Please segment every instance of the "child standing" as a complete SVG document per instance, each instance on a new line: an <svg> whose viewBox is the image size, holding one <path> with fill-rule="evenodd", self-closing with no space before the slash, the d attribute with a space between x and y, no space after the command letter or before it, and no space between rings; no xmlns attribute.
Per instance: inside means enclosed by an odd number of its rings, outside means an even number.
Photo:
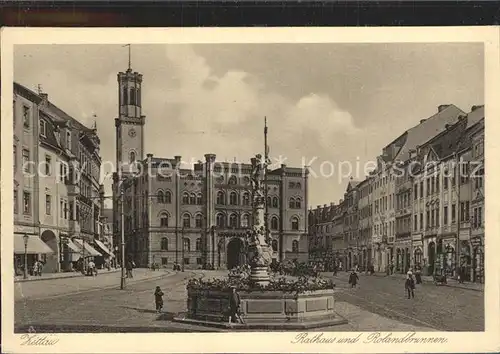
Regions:
<svg viewBox="0 0 500 354"><path fill-rule="evenodd" d="M163 297L164 293L161 290L159 286L157 286L154 294L155 298L156 311L159 313L160 313L163 307Z"/></svg>

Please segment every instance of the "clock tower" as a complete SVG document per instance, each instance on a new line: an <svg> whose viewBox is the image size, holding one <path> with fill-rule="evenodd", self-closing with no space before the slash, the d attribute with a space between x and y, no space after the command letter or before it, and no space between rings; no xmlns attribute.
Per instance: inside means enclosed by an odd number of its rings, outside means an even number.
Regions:
<svg viewBox="0 0 500 354"><path fill-rule="evenodd" d="M117 76L118 82L118 100L119 104L118 113L118 118L115 119L116 135L116 171L121 168L123 173L125 174L134 172L134 162L143 160L144 156L144 131L145 117L142 113L141 87L142 83L142 75L137 72L133 72L129 65L127 72L119 72Z"/></svg>

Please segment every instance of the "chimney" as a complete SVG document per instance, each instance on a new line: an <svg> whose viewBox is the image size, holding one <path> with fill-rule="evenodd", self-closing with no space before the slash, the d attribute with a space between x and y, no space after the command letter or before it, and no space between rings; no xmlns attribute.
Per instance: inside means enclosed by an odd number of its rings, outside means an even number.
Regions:
<svg viewBox="0 0 500 354"><path fill-rule="evenodd" d="M443 105L439 105L438 108L438 112L440 112L449 107L451 105L449 104L445 104Z"/></svg>
<svg viewBox="0 0 500 354"><path fill-rule="evenodd" d="M284 169L282 170L286 169L287 165L285 164L281 164L281 169Z"/></svg>
<svg viewBox="0 0 500 354"><path fill-rule="evenodd" d="M471 112L473 112L479 108L483 107L479 105L473 105L471 108Z"/></svg>
<svg viewBox="0 0 500 354"><path fill-rule="evenodd" d="M320 209L322 207L319 205L317 205L317 209Z"/></svg>
<svg viewBox="0 0 500 354"><path fill-rule="evenodd" d="M420 122L421 125L423 123L427 120L425 119L421 119Z"/></svg>
<svg viewBox="0 0 500 354"><path fill-rule="evenodd" d="M48 94L46 93L39 93L40 98L41 96L42 101L42 105L47 105L48 103Z"/></svg>

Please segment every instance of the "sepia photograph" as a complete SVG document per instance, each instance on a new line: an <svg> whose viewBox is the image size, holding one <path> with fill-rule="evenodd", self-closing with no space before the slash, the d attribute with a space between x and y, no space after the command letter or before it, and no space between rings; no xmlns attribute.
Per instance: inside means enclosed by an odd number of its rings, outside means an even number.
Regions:
<svg viewBox="0 0 500 354"><path fill-rule="evenodd" d="M291 333L286 343L355 343L364 332L363 343L446 344L446 332L486 333L486 285L498 282L497 269L487 268L485 224L499 221L485 208L485 134L487 61L484 41L278 42L150 43L117 38L109 43L12 44L12 82L12 112L3 98L2 121L13 128L11 152L2 149L2 178L13 172L13 180L2 185L2 210L13 210L9 234L5 230L6 214L2 220L2 238L11 238L8 249L2 244L2 285L12 284L12 326L20 346L56 348L59 334L170 333L242 334L252 332ZM12 172L5 169L12 155Z"/></svg>

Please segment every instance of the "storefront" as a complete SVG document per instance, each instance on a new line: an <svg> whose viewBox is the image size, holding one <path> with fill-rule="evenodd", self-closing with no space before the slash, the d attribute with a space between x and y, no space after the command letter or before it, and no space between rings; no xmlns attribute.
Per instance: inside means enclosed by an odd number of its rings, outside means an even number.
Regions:
<svg viewBox="0 0 500 354"><path fill-rule="evenodd" d="M32 275L33 266L37 260L43 261L43 255L54 253L53 250L44 243L37 235L29 234L14 234L14 263L15 275L23 275L25 265L27 268L28 274Z"/></svg>
<svg viewBox="0 0 500 354"><path fill-rule="evenodd" d="M112 260L114 256L113 252L102 242L99 240L94 240L94 242L96 246L99 250L101 254L101 256L96 256L95 259L96 266L99 268L103 268L107 266L107 265L111 266Z"/></svg>
<svg viewBox="0 0 500 354"><path fill-rule="evenodd" d="M76 238L72 240L79 249L81 253L80 254L77 260L73 262L73 268L82 271L82 266L86 268L88 263L96 257L102 256L102 254L96 250L86 241L81 239Z"/></svg>

